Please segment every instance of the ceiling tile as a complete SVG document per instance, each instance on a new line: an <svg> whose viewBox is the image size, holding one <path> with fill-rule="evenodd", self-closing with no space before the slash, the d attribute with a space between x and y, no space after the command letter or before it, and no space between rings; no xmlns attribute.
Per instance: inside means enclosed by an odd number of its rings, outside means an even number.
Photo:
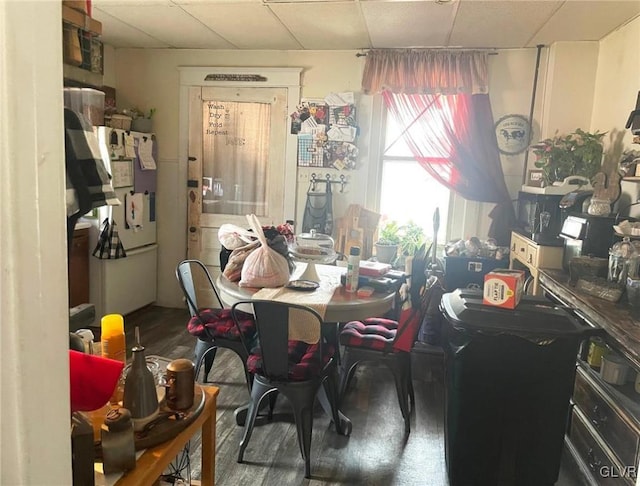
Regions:
<svg viewBox="0 0 640 486"><path fill-rule="evenodd" d="M270 10L260 2L254 1L248 1L243 3L216 2L204 4L200 3L196 4L183 5L184 10L199 20L209 28L240 49L255 49L258 45L260 49L293 50L303 49L302 47Z"/></svg>
<svg viewBox="0 0 640 486"><path fill-rule="evenodd" d="M439 5L433 2L425 2L403 1L397 2L375 1L368 1L360 3L370 35L372 47L377 48L391 48L429 46L445 46L453 23L456 9L454 3Z"/></svg>
<svg viewBox="0 0 640 486"><path fill-rule="evenodd" d="M95 5L92 10L92 14L93 18L102 23L102 32L101 39L103 42L116 48L164 48L169 47L169 45L148 35L132 25L112 16L98 8Z"/></svg>
<svg viewBox="0 0 640 486"><path fill-rule="evenodd" d="M450 41L450 46L512 48L524 47L544 23L559 6L563 2L551 1L461 1Z"/></svg>
<svg viewBox="0 0 640 486"><path fill-rule="evenodd" d="M302 3L279 3L269 4L269 7L274 13L288 28L304 49L317 50L335 50L369 48L370 44L366 28L358 4L351 2L331 2L325 3L306 2Z"/></svg>
<svg viewBox="0 0 640 486"><path fill-rule="evenodd" d="M144 3L144 5L132 6L115 6L110 4L99 7L110 15L117 18L126 23L131 23L147 34L175 48L194 48L227 49L233 48L234 46L208 28L195 18L176 5L161 5Z"/></svg>
<svg viewBox="0 0 640 486"><path fill-rule="evenodd" d="M640 1L578 1L564 2L552 18L543 26L532 40L531 45L542 44L550 44L558 40L569 41L598 41L614 30L628 19L632 18L640 14Z"/></svg>

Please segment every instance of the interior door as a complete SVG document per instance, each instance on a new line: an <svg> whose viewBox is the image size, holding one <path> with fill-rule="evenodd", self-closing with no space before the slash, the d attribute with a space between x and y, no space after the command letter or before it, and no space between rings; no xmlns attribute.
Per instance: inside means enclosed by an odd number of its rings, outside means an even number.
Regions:
<svg viewBox="0 0 640 486"><path fill-rule="evenodd" d="M256 214L263 225L284 223L285 210L284 206L287 114L287 88L189 87L189 125L188 257L198 259L213 269L214 278L219 266L219 254L221 246L218 240L218 230L223 223L230 223L247 228L246 214Z"/></svg>

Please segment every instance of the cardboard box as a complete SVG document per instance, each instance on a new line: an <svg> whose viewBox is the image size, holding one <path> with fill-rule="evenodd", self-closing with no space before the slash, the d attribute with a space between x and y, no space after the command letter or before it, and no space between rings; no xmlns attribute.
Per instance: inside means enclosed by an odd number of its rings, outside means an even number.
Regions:
<svg viewBox="0 0 640 486"><path fill-rule="evenodd" d="M496 306L509 309L514 309L519 303L522 297L525 277L525 272L521 270L501 270L503 269L490 272L486 274L484 279L483 302L484 304Z"/></svg>

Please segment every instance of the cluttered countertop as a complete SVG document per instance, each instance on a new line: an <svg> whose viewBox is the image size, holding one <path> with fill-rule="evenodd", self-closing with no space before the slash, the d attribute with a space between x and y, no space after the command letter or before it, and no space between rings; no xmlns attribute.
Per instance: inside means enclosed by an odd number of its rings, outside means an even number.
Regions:
<svg viewBox="0 0 640 486"><path fill-rule="evenodd" d="M640 367L640 308L632 306L624 299L616 303L589 295L569 284L569 274L562 270L540 269L539 276L540 282L544 288L568 306L577 311L576 313L582 316L593 325L603 328L612 338L616 340L620 347L636 365Z"/></svg>

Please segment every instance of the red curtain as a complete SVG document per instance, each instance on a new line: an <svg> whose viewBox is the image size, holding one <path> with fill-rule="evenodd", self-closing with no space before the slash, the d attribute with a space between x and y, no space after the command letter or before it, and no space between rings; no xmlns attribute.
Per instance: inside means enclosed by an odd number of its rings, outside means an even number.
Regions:
<svg viewBox="0 0 640 486"><path fill-rule="evenodd" d="M431 94L401 94L383 90L382 94L387 108L398 124L405 129L402 135L420 165L440 182L466 199L497 204L490 214L492 221L489 231L489 237L495 238L500 245L509 245L510 231L515 219L513 207L504 179L495 135L493 118L488 94L457 94L453 95Z"/></svg>

